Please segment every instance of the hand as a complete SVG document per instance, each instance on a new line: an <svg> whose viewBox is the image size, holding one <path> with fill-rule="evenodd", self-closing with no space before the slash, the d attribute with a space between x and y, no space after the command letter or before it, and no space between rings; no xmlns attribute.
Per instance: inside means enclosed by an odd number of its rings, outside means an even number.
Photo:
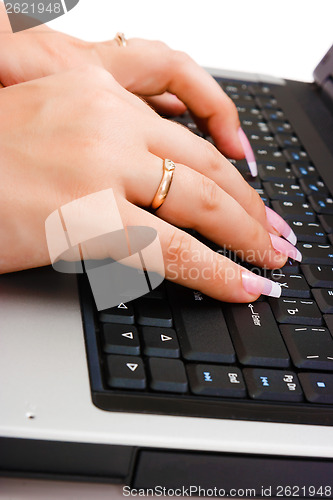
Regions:
<svg viewBox="0 0 333 500"><path fill-rule="evenodd" d="M177 124L161 118L138 98L121 87L109 73L93 66L2 89L0 93L0 148L2 159L0 166L1 189L0 204L1 223L0 228L0 273L50 264L43 225L50 213L71 201L108 188L114 191L124 226L141 225L152 227L157 230L162 247L167 278L199 290L220 300L242 302L254 300L261 292L270 293L270 281L257 277L246 271L235 263L213 251L174 225L195 229L210 240L239 252L254 264L273 268L283 266L288 256L297 257L297 251L289 242L268 233L274 231L266 216L265 207L257 194L215 147ZM153 215L145 210L151 203L161 179L163 158L170 158L177 163L170 191L162 207ZM275 227L286 234L290 231L286 223L275 214L273 218L269 216ZM93 256L101 258L108 255Z"/></svg>
<svg viewBox="0 0 333 500"><path fill-rule="evenodd" d="M238 159L244 158L244 149L238 135L240 124L236 107L212 77L183 52L172 50L161 42L131 39L127 43L127 48L119 47L115 40L99 43L89 43L54 31L44 26L14 34L10 32L9 22L5 13L4 5L0 2L0 25L3 29L0 38L2 49L0 53L0 81L6 86L35 79L62 71L89 64L97 65L109 71L122 86L131 92L142 97L159 112L168 115L182 114L188 107L200 129L212 136L218 149L228 157ZM96 83L90 80L91 86Z"/></svg>

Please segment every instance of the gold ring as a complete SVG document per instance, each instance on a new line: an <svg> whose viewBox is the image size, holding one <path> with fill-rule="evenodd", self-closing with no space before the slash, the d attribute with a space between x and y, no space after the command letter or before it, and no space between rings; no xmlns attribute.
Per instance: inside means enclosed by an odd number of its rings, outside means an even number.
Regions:
<svg viewBox="0 0 333 500"><path fill-rule="evenodd" d="M165 200L168 194L172 182L173 176L175 169L175 163L169 159L165 159L163 162L163 175L160 183L155 195L151 204L151 208L155 210L161 207Z"/></svg>
<svg viewBox="0 0 333 500"><path fill-rule="evenodd" d="M118 44L118 45L122 47L126 47L127 45L127 40L123 32L118 32L115 37L114 39Z"/></svg>

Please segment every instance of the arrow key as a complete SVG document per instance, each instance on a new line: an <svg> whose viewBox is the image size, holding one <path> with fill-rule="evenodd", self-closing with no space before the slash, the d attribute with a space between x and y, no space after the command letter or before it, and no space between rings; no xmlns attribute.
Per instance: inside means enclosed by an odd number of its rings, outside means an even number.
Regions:
<svg viewBox="0 0 333 500"><path fill-rule="evenodd" d="M176 333L174 329L169 328L147 327L142 327L142 333L144 345L144 354L147 356L163 357L174 358L178 358L180 355L180 350L178 341Z"/></svg>
<svg viewBox="0 0 333 500"><path fill-rule="evenodd" d="M130 327L125 325L119 324L103 324L103 349L105 353L112 354L119 354L136 355L140 354L140 346L138 334L136 327Z"/></svg>
<svg viewBox="0 0 333 500"><path fill-rule="evenodd" d="M104 310L99 313L99 320L102 322L118 323L125 324L134 324L134 309L132 303L120 303L118 306Z"/></svg>
<svg viewBox="0 0 333 500"><path fill-rule="evenodd" d="M149 358L149 364L151 379L151 389L157 391L180 393L183 393L187 391L188 385L186 374L183 362L175 359L157 358Z"/></svg>
<svg viewBox="0 0 333 500"><path fill-rule="evenodd" d="M132 389L146 389L146 378L144 368L143 361L140 357L116 355L109 355L107 358L107 382L109 386L113 388Z"/></svg>

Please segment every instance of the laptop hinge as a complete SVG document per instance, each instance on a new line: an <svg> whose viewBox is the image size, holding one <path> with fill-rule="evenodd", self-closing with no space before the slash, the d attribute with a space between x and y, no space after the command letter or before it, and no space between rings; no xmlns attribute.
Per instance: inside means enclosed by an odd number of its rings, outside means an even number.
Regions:
<svg viewBox="0 0 333 500"><path fill-rule="evenodd" d="M314 71L314 79L317 84L321 89L327 100L333 102L333 44L332 46L317 66Z"/></svg>

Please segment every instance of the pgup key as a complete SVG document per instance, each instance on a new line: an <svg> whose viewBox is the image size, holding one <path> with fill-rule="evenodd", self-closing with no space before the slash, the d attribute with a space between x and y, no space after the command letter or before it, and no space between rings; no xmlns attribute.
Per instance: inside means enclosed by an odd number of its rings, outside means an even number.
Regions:
<svg viewBox="0 0 333 500"><path fill-rule="evenodd" d="M313 326L318 326L322 325L322 315L315 301L308 299L297 299L282 298L278 299L270 299L270 303L275 317L279 323L288 324L297 324Z"/></svg>

